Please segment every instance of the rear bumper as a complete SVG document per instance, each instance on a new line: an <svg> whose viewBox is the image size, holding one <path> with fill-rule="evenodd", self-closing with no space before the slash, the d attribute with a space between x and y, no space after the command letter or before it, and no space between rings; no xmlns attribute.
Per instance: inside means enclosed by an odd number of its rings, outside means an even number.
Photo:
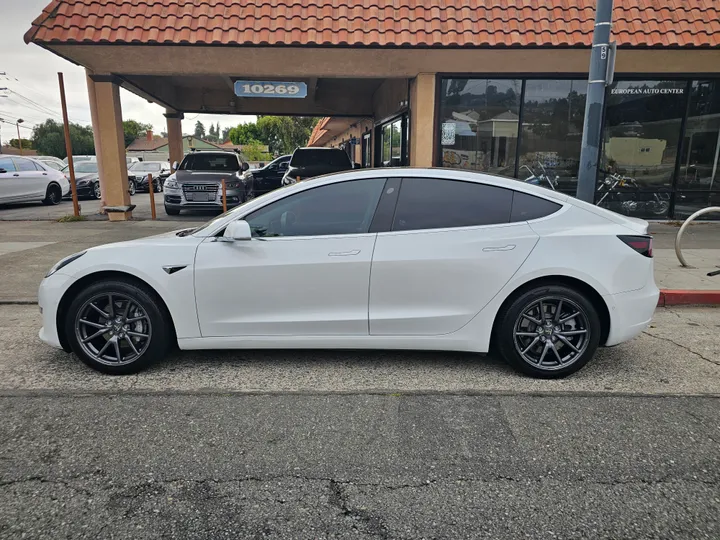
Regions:
<svg viewBox="0 0 720 540"><path fill-rule="evenodd" d="M612 346L629 340L639 335L649 326L656 308L660 294L661 293L652 279L642 289L606 296L605 300L608 306L610 314L610 331L605 346Z"/></svg>

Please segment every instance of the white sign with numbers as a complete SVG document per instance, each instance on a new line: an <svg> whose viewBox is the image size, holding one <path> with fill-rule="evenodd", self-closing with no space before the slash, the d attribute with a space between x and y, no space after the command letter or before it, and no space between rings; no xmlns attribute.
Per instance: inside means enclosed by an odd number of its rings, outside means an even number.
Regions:
<svg viewBox="0 0 720 540"><path fill-rule="evenodd" d="M235 94L239 97L285 98L305 98L307 95L307 85L303 82L256 81L247 81L239 80L234 83Z"/></svg>

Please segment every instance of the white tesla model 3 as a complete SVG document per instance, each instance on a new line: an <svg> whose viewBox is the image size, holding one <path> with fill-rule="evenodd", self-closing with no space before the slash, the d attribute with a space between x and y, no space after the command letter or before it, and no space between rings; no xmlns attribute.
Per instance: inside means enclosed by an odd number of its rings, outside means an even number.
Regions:
<svg viewBox="0 0 720 540"><path fill-rule="evenodd" d="M623 216L540 187L488 175L441 169L376 169L343 173L302 182L253 199L199 228L92 248L64 259L52 268L40 286L39 302L44 317L40 337L50 345L72 351L86 364L107 374L135 373L165 355L172 344L184 349L285 348L418 349L488 352L491 348L519 370L537 377L561 377L577 371L591 359L598 346L611 346L633 338L649 325L659 294L653 278L652 241L644 221Z"/></svg>

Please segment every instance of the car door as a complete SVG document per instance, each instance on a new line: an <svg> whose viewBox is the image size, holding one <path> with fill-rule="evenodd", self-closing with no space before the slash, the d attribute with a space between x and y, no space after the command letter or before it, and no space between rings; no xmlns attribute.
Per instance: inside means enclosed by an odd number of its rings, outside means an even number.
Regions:
<svg viewBox="0 0 720 540"><path fill-rule="evenodd" d="M8 157L0 157L0 202L10 202L19 199L22 188L22 185L19 172L18 172L12 159Z"/></svg>
<svg viewBox="0 0 720 540"><path fill-rule="evenodd" d="M195 264L195 281L196 303L202 335L206 337L269 335L368 335L368 292L372 253L377 234L368 232L386 180L378 178L331 183L295 193L255 211L246 217L253 233L252 241L225 242L209 238L198 247Z"/></svg>
<svg viewBox="0 0 720 540"><path fill-rule="evenodd" d="M378 234L373 256L369 302L370 335L440 335L454 332L469 322L502 288L519 268L537 243L538 237L525 222L509 223L514 192L508 189L472 182L426 178L404 178L401 185L391 231Z"/></svg>
<svg viewBox="0 0 720 540"><path fill-rule="evenodd" d="M33 161L19 157L14 157L13 160L20 179L19 196L21 200L33 200L45 198L48 181L48 176L47 171L36 166Z"/></svg>

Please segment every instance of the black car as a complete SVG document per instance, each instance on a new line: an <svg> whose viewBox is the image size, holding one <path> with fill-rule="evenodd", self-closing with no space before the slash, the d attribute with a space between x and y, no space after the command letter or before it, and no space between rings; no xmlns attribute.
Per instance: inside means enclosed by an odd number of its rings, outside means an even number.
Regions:
<svg viewBox="0 0 720 540"><path fill-rule="evenodd" d="M148 174L152 174L153 180L153 186L154 192L162 192L164 182L171 173L170 162L150 161L133 162L128 167L128 179L135 184L135 189L139 192L149 192L148 178Z"/></svg>
<svg viewBox="0 0 720 540"><path fill-rule="evenodd" d="M359 167L351 162L349 156L343 149L337 148L309 147L311 148L300 148L296 149L291 158L288 170L283 178L283 185L295 183L298 179L303 180L321 175L344 171Z"/></svg>
<svg viewBox="0 0 720 540"><path fill-rule="evenodd" d="M249 170L243 174L247 177L251 177L254 181L254 192L256 196L269 192L282 186L282 179L287 170L292 155L285 155L277 158L262 168Z"/></svg>
<svg viewBox="0 0 720 540"><path fill-rule="evenodd" d="M82 161L74 164L74 168L78 198L85 198L100 199L101 195L98 166L97 161ZM68 179L70 178L69 167L67 164L61 171ZM65 198L72 197L69 193Z"/></svg>

